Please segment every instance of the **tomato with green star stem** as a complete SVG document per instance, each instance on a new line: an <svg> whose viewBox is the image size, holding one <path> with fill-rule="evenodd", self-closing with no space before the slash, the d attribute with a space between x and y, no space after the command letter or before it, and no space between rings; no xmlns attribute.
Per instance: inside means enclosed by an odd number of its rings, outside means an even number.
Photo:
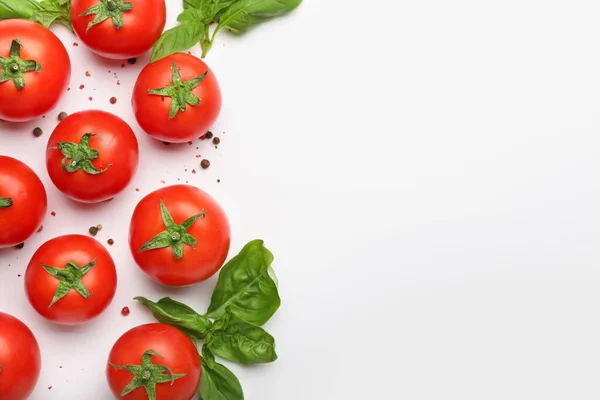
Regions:
<svg viewBox="0 0 600 400"><path fill-rule="evenodd" d="M58 124L48 141L46 156L46 165L51 180L60 191L76 201L88 203L96 203L111 199L124 190L131 181L137 169L139 156L138 142L134 132L125 121L112 114L97 110L89 110L72 114Z"/></svg>
<svg viewBox="0 0 600 400"><path fill-rule="evenodd" d="M71 65L69 56L63 44L51 31L39 24L24 20L9 19L0 22L0 119L16 122L28 121L42 116L54 108L67 89L71 73Z"/></svg>
<svg viewBox="0 0 600 400"><path fill-rule="evenodd" d="M34 171L21 161L5 156L0 156L0 249L15 246L22 243L32 236L40 227L47 210L47 197L45 189L41 181Z"/></svg>
<svg viewBox="0 0 600 400"><path fill-rule="evenodd" d="M166 22L166 6L164 0L72 0L71 7L71 18L74 29L81 40L89 49L101 56L113 59L125 59L137 57L150 50L161 34Z"/></svg>
<svg viewBox="0 0 600 400"><path fill-rule="evenodd" d="M140 201L134 211L130 226L129 243L130 249L137 264L154 281L171 286L189 286L208 279L218 271L226 260L230 245L230 226L227 216L216 200L200 189L187 185L175 185L152 192Z"/></svg>
<svg viewBox="0 0 600 400"><path fill-rule="evenodd" d="M140 74L135 85L132 100L133 109L137 120L142 129L155 139L166 142L177 143L184 143L202 136L215 124L221 111L222 101L220 88L214 73L203 61L191 55L181 53L177 53L147 65Z"/></svg>
<svg viewBox="0 0 600 400"><path fill-rule="evenodd" d="M115 293L117 284L117 275L114 261L106 249L97 241L91 237L80 235L68 235L52 239L45 243L36 251L28 265L25 275L25 290L30 303L39 314L50 321L66 325L76 325L86 323L101 314L111 303Z"/></svg>
<svg viewBox="0 0 600 400"><path fill-rule="evenodd" d="M106 368L106 374L110 388L116 399L135 400L158 400L162 399L177 400L189 400L193 398L199 386L202 372L199 354L195 345L190 338L177 329L169 325L154 323L133 328L119 338L110 352Z"/></svg>
<svg viewBox="0 0 600 400"><path fill-rule="evenodd" d="M40 375L41 365L41 358L39 345L35 337L29 328L22 322L18 319L8 314L0 312L0 399L5 400L23 400L28 398L35 388Z"/></svg>

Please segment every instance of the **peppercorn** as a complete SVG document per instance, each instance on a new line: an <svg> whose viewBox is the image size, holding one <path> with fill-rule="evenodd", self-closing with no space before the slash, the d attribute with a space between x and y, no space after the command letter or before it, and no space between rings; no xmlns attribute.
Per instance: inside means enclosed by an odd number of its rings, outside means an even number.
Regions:
<svg viewBox="0 0 600 400"><path fill-rule="evenodd" d="M89 228L89 232L92 236L96 236L98 232L98 228L95 226L93 226Z"/></svg>
<svg viewBox="0 0 600 400"><path fill-rule="evenodd" d="M201 167L204 169L206 169L210 167L210 161L206 159L203 159L201 162Z"/></svg>
<svg viewBox="0 0 600 400"><path fill-rule="evenodd" d="M212 139L214 135L213 134L211 131L209 131L205 134L205 138L208 139Z"/></svg>
<svg viewBox="0 0 600 400"><path fill-rule="evenodd" d="M33 131L33 135L36 137L40 137L43 133L42 129L40 127L36 127Z"/></svg>
<svg viewBox="0 0 600 400"><path fill-rule="evenodd" d="M116 97L111 97L110 100L110 104L115 104L117 101Z"/></svg>
<svg viewBox="0 0 600 400"><path fill-rule="evenodd" d="M213 144L217 145L220 144L220 138L218 137L214 137L213 142Z"/></svg>
<svg viewBox="0 0 600 400"><path fill-rule="evenodd" d="M68 114L67 113L63 111L64 112L60 112L58 116L58 120L61 121L63 121L66 117L67 119Z"/></svg>
<svg viewBox="0 0 600 400"><path fill-rule="evenodd" d="M110 245L113 245L114 244L114 240L112 239L108 239L107 243Z"/></svg>

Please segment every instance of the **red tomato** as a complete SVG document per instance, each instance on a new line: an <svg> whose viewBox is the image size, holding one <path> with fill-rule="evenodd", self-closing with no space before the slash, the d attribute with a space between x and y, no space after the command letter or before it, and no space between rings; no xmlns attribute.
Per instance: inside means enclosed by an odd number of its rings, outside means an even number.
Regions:
<svg viewBox="0 0 600 400"><path fill-rule="evenodd" d="M104 311L112 301L116 290L117 278L115 265L108 251L97 241L91 237L80 235L67 235L50 240L41 246L33 256L27 268L25 276L25 287L27 296L31 304L38 313L48 320L65 325L75 325L87 322L94 318Z"/></svg>
<svg viewBox="0 0 600 400"><path fill-rule="evenodd" d="M155 281L170 286L187 286L206 280L216 273L226 260L230 244L230 226L226 214L217 202L209 195L200 189L187 185L176 185L157 190L141 200L134 211L130 227L129 243L131 251L137 263L148 276Z"/></svg>
<svg viewBox="0 0 600 400"><path fill-rule="evenodd" d="M136 118L141 128L154 138L165 142L182 143L195 139L205 134L215 123L220 113L222 104L221 92L215 75L202 60L187 54L177 53L148 65L141 72L135 85L132 100L133 107ZM187 99L182 105L179 99Z"/></svg>
<svg viewBox="0 0 600 400"><path fill-rule="evenodd" d="M116 399L133 400L148 400L147 390L156 389L156 399L183 400L189 400L193 398L199 385L201 377L201 368L200 359L195 345L187 336L177 329L165 324L154 323L136 327L127 332L117 340L109 355L106 369L106 373L110 388ZM132 368L127 369L126 366L141 366L138 378L139 384L124 390L136 376Z"/></svg>
<svg viewBox="0 0 600 400"><path fill-rule="evenodd" d="M93 203L104 201L112 198L122 191L131 181L137 169L139 156L137 138L128 124L115 115L102 111L93 110L75 113L63 120L56 128L49 139L46 155L47 170L52 181L59 190L71 198L80 202Z"/></svg>
<svg viewBox="0 0 600 400"><path fill-rule="evenodd" d="M5 400L23 400L27 399L34 389L36 385L40 374L41 362L40 349L36 339L30 329L21 321L7 314L0 312L0 399Z"/></svg>
<svg viewBox="0 0 600 400"><path fill-rule="evenodd" d="M43 184L33 170L20 161L6 156L0 156L0 248L11 247L22 243L37 231L40 226L47 209L47 196Z"/></svg>
<svg viewBox="0 0 600 400"><path fill-rule="evenodd" d="M31 120L40 117L54 108L66 90L70 79L71 65L67 51L61 42L52 32L41 25L30 21L11 19L0 22L0 56L5 57L0 63L0 119L19 122Z"/></svg>
<svg viewBox="0 0 600 400"><path fill-rule="evenodd" d="M87 47L101 56L113 59L125 59L139 56L149 50L159 38L164 28L166 21L166 6L164 0L107 0L103 3L99 0L72 0L71 7L71 19L75 30L77 34ZM117 18L111 18L110 14L117 16ZM96 19L100 19L98 23L93 23ZM120 15L122 22L118 20Z"/></svg>

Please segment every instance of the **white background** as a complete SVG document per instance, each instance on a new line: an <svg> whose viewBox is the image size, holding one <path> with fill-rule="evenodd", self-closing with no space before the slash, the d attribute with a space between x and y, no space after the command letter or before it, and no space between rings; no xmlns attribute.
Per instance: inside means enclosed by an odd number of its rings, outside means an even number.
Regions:
<svg viewBox="0 0 600 400"><path fill-rule="evenodd" d="M147 192L182 179L207 190L221 202L231 219L233 235L232 254L253 238L263 238L275 255L283 306L266 328L277 338L280 358L275 364L251 368L230 366L241 379L248 400L361 399L598 399L600 367L600 256L597 243L600 239L600 23L600 4L596 1L363 1L308 0L291 16L263 25L240 39L222 34L206 60L218 76L224 95L224 109L214 132L223 140L218 150L206 142L166 147L147 138L135 123L128 101L135 78L147 59L126 67L94 57L63 28L54 29L67 45L73 62L71 89L58 109L45 119L30 124L0 125L0 153L26 160L43 179L49 194L49 212L43 232L34 236L23 249L0 252L1 309L19 317L33 329L43 350L43 371L33 399L110 399L103 371L109 349L122 332L153 318L130 299L137 294L154 299L169 295L204 311L215 283L214 279L191 289L175 290L155 286L134 265L127 246L127 228L134 206ZM55 191L45 172L43 151L59 110L71 112L92 107L113 111L134 126L141 143L141 168L132 185L113 202L97 206L78 206ZM110 251L117 262L120 281L116 299L106 313L89 325L71 329L46 323L29 307L22 288L24 268L35 249L44 241L61 234L82 233L97 222L105 226L98 239L116 239ZM170 27L181 8L179 0L168 1ZM199 170L196 153L211 159L210 170ZM46 132L35 140L30 131L39 124ZM125 304L133 310L128 318L119 315ZM113 107L107 100L113 95L119 100ZM118 73L121 87L109 70Z"/></svg>

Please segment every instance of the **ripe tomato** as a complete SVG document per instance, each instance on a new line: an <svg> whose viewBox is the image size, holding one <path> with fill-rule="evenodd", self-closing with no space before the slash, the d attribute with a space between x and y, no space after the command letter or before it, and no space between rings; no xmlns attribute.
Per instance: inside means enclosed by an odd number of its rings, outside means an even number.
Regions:
<svg viewBox="0 0 600 400"><path fill-rule="evenodd" d="M156 282L171 286L187 286L206 280L216 273L226 260L230 244L230 226L226 214L217 202L209 195L200 189L187 185L176 185L157 190L141 200L134 211L130 227L129 242L131 251L136 262L147 275Z"/></svg>
<svg viewBox="0 0 600 400"><path fill-rule="evenodd" d="M93 238L81 235L67 235L50 240L41 246L32 257L25 274L25 287L27 296L31 304L38 313L48 320L65 325L75 325L85 323L99 315L111 302L116 291L117 277L115 265L108 251L97 241Z"/></svg>
<svg viewBox="0 0 600 400"><path fill-rule="evenodd" d="M101 56L113 59L125 59L139 56L149 50L159 38L164 28L166 21L166 6L164 0L71 0L71 19L75 30L77 34L87 47Z"/></svg>
<svg viewBox="0 0 600 400"><path fill-rule="evenodd" d="M30 21L11 19L0 22L0 57L0 87L0 119L19 122L31 120L40 117L54 108L65 91L69 82L71 73L71 64L67 51L61 42L52 32L41 25Z"/></svg>
<svg viewBox="0 0 600 400"><path fill-rule="evenodd" d="M5 400L26 400L35 388L40 374L41 362L40 349L36 339L30 329L21 321L7 314L0 312L0 399Z"/></svg>
<svg viewBox="0 0 600 400"><path fill-rule="evenodd" d="M127 332L117 340L109 355L106 369L106 373L110 388L116 399L137 400L159 400L163 399L176 400L189 400L193 398L200 382L201 374L200 358L195 345L188 337L176 328L165 324L153 323L136 327Z"/></svg>
<svg viewBox="0 0 600 400"><path fill-rule="evenodd" d="M122 191L131 181L137 169L139 156L137 138L128 124L115 115L102 111L93 110L79 112L69 116L60 123L49 138L46 155L47 170L52 181L59 190L71 198L80 202L93 203L104 201L112 198Z"/></svg>
<svg viewBox="0 0 600 400"><path fill-rule="evenodd" d="M195 139L205 134L215 123L220 113L222 104L221 92L215 75L202 60L187 54L177 53L148 65L141 72L135 85L132 100L133 107L136 118L141 128L154 138L165 142L182 143Z"/></svg>
<svg viewBox="0 0 600 400"><path fill-rule="evenodd" d="M33 170L20 161L6 156L0 156L0 248L11 247L22 243L37 231L40 226L47 209L47 196L43 184Z"/></svg>

